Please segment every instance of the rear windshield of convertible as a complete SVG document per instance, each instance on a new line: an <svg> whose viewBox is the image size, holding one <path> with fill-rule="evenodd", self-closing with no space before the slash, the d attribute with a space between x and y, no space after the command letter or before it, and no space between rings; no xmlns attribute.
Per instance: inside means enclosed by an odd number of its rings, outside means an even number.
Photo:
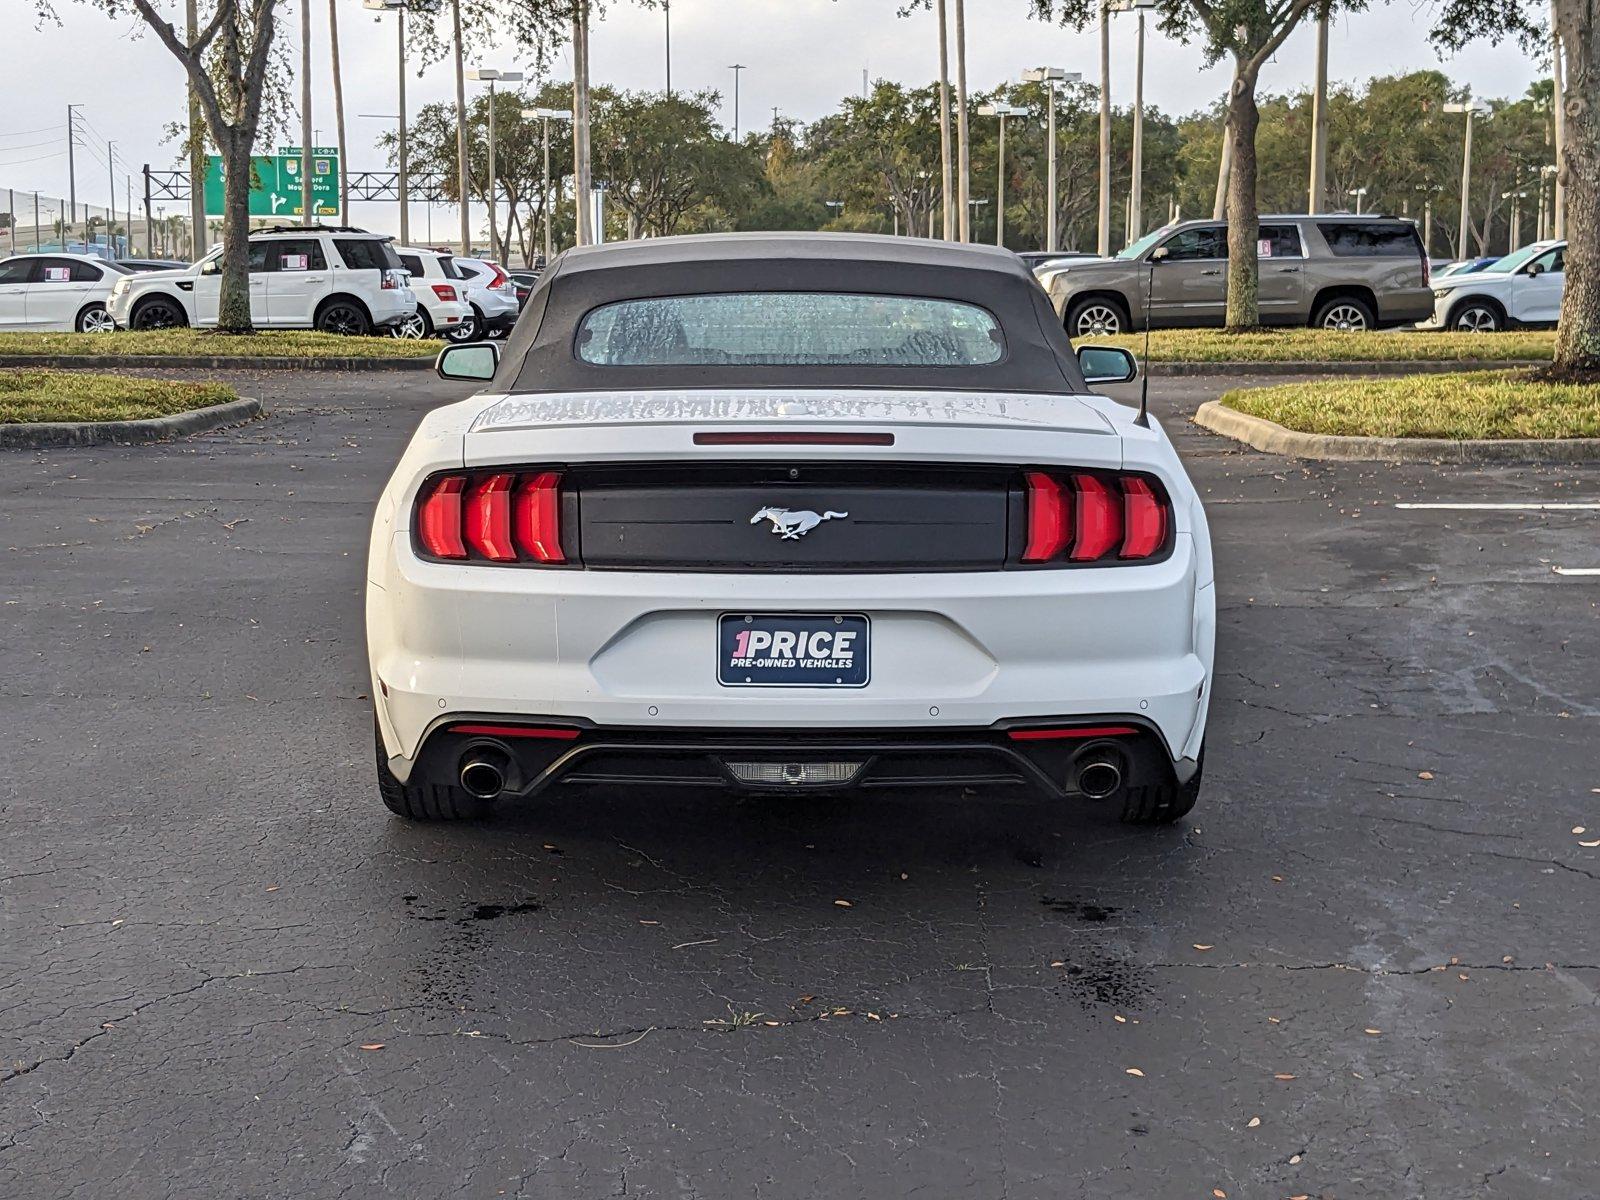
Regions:
<svg viewBox="0 0 1600 1200"><path fill-rule="evenodd" d="M926 297L822 292L750 292L631 299L598 306L582 319L574 347L580 361L601 366L800 366L969 367L997 363L1005 355L1005 342L997 320L982 307L958 301Z"/></svg>

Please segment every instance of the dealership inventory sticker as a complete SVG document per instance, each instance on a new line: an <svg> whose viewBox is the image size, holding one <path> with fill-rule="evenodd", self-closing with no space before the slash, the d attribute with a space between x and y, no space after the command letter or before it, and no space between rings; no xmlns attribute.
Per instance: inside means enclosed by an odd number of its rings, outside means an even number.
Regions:
<svg viewBox="0 0 1600 1200"><path fill-rule="evenodd" d="M763 614L722 614L718 628L718 680L725 686L806 687L864 687L870 679L870 621L862 614Z"/></svg>

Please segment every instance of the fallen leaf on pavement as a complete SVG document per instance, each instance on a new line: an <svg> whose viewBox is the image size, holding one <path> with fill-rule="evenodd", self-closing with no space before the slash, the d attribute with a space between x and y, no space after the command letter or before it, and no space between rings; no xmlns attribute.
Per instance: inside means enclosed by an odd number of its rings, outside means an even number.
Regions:
<svg viewBox="0 0 1600 1200"><path fill-rule="evenodd" d="M1275 1073L1274 1078L1279 1081L1291 1081L1297 1079L1296 1075L1288 1073Z"/></svg>
<svg viewBox="0 0 1600 1200"><path fill-rule="evenodd" d="M853 907L853 903L851 901L844 899L837 899L832 903L836 906L848 908Z"/></svg>
<svg viewBox="0 0 1600 1200"><path fill-rule="evenodd" d="M1258 1128L1261 1124L1261 1120L1259 1116L1251 1118L1247 1123L1247 1128Z"/></svg>
<svg viewBox="0 0 1600 1200"><path fill-rule="evenodd" d="M1433 773L1429 771L1422 771L1418 773L1418 778L1424 780L1432 780L1434 777Z"/></svg>
<svg viewBox="0 0 1600 1200"><path fill-rule="evenodd" d="M1380 1036L1382 1032L1378 1029L1369 1027L1364 1029L1364 1033L1373 1036Z"/></svg>
<svg viewBox="0 0 1600 1200"><path fill-rule="evenodd" d="M1125 1073L1129 1075L1141 1078L1145 1077L1144 1072L1137 1068L1129 1068L1125 1069Z"/></svg>
<svg viewBox="0 0 1600 1200"><path fill-rule="evenodd" d="M360 1049L364 1051L374 1051L384 1049L386 1043L378 1042L374 1043L362 1044Z"/></svg>
<svg viewBox="0 0 1600 1200"><path fill-rule="evenodd" d="M1197 951L1208 951L1214 948L1212 944L1201 944L1197 943L1192 946Z"/></svg>

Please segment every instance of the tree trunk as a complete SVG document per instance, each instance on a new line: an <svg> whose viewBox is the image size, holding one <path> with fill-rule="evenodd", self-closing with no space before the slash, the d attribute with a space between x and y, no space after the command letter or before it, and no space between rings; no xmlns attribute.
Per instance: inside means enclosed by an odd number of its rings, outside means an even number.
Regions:
<svg viewBox="0 0 1600 1200"><path fill-rule="evenodd" d="M1564 293L1553 363L1557 371L1600 371L1600 107L1600 29L1595 25L1590 0L1556 0L1554 7L1557 29L1565 50L1565 133L1562 161L1558 164L1566 208L1567 243Z"/></svg>
<svg viewBox="0 0 1600 1200"><path fill-rule="evenodd" d="M352 221L349 206L347 149L340 51L338 32L338 0L329 0L329 12L331 71L333 80L336 124L336 143L339 155L339 173L338 178L340 213L340 220L347 225Z"/></svg>
<svg viewBox="0 0 1600 1200"><path fill-rule="evenodd" d="M252 139L236 134L222 142L224 182L223 252L217 329L220 333L253 334L249 273L249 198L252 169L251 158Z"/></svg>
<svg viewBox="0 0 1600 1200"><path fill-rule="evenodd" d="M1226 329L1245 330L1259 326L1258 292L1259 268L1256 251L1258 237L1256 132L1260 118L1255 97L1256 71L1241 68L1236 73L1228 103L1226 135L1232 148L1227 196L1228 246Z"/></svg>

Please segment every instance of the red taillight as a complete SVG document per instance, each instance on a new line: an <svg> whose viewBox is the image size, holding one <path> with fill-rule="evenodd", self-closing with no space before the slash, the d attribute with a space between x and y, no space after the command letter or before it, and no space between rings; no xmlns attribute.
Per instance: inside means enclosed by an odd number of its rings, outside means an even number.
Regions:
<svg viewBox="0 0 1600 1200"><path fill-rule="evenodd" d="M1172 522L1170 506L1159 484L1144 476L1109 472L1055 472L1035 470L1023 474L1026 503L1026 540L1018 561L1024 564L1095 564L1113 559L1125 561L1149 559L1161 553L1168 544Z"/></svg>
<svg viewBox="0 0 1600 1200"><path fill-rule="evenodd" d="M462 536L462 492L466 481L464 476L452 475L440 478L419 502L417 512L417 536L422 548L435 557L447 559L465 559L466 551Z"/></svg>
<svg viewBox="0 0 1600 1200"><path fill-rule="evenodd" d="M523 479L516 491L514 507L514 525L517 540L522 549L536 561L550 563L564 563L565 559L560 542L559 507L559 492L560 474L553 472L544 472Z"/></svg>
<svg viewBox="0 0 1600 1200"><path fill-rule="evenodd" d="M516 561L517 555L511 536L511 490L515 477L510 474L497 474L483 477L475 481L467 492L464 516L465 541L474 552L493 561Z"/></svg>
<svg viewBox="0 0 1600 1200"><path fill-rule="evenodd" d="M1122 531L1120 506L1110 484L1097 476L1081 474L1074 476L1075 536L1070 556L1073 561L1091 561L1102 557L1114 548L1120 539Z"/></svg>
<svg viewBox="0 0 1600 1200"><path fill-rule="evenodd" d="M453 286L441 284L430 285L438 300L442 302L455 302L458 298L456 290Z"/></svg>
<svg viewBox="0 0 1600 1200"><path fill-rule="evenodd" d="M1008 731L1008 737L1013 740L1066 740L1126 736L1136 734L1138 729L1128 726L1101 726L1099 727L1077 727L1018 729Z"/></svg>
<svg viewBox="0 0 1600 1200"><path fill-rule="evenodd" d="M491 289L496 289L500 288L509 280L509 276L497 265L492 263L486 263L494 273L492 280L487 286Z"/></svg>
<svg viewBox="0 0 1600 1200"><path fill-rule="evenodd" d="M1058 556L1065 546L1068 536L1068 506L1064 489L1059 482L1044 472L1028 472L1025 476L1028 500L1027 544L1022 557L1024 563L1046 562Z"/></svg>
<svg viewBox="0 0 1600 1200"><path fill-rule="evenodd" d="M1166 543L1168 511L1148 481L1138 477L1126 477L1121 481L1123 496L1123 526L1125 531L1119 557L1125 559L1149 558Z"/></svg>
<svg viewBox="0 0 1600 1200"><path fill-rule="evenodd" d="M526 562L556 564L567 562L561 544L559 471L446 473L424 487L417 500L415 525L417 546L429 557L451 560L475 559L498 563Z"/></svg>

